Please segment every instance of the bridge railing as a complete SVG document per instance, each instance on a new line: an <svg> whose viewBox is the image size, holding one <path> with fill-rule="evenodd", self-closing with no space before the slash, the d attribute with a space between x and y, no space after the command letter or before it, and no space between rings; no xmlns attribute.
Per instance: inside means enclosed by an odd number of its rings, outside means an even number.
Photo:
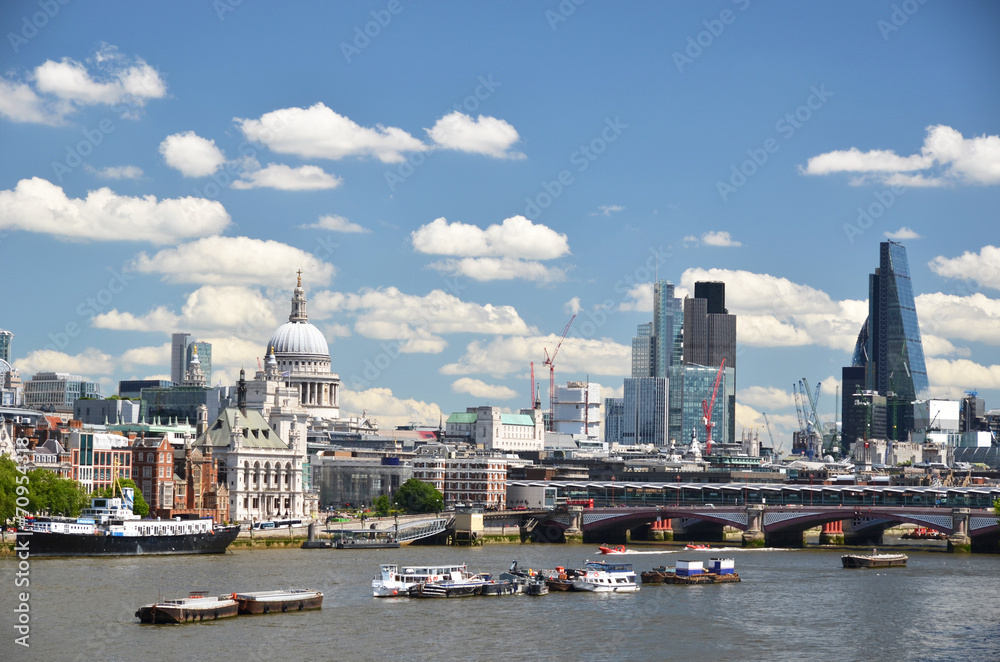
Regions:
<svg viewBox="0 0 1000 662"><path fill-rule="evenodd" d="M397 542L406 542L435 535L446 531L447 520L443 519L437 519L435 520L419 522L400 527L397 533Z"/></svg>

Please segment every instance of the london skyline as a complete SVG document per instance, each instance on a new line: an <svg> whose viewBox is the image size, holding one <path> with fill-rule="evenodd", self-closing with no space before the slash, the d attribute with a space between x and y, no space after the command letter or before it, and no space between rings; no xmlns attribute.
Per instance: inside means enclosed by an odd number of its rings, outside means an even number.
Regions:
<svg viewBox="0 0 1000 662"><path fill-rule="evenodd" d="M725 281L727 308L737 316L738 363L736 430L761 425L766 411L778 435L796 428L791 381L823 382L820 416L833 419L833 394L867 314L867 281L887 237L906 245L932 396L953 397L977 389L989 407L1000 407L1000 257L993 220L1000 197L1000 76L995 35L1000 9L983 3L871 3L766 5L742 0L692 5L560 3L428 7L395 1L341 6L306 3L289 8L228 3L110 4L104 13L71 3L47 14L38 2L6 2L0 14L5 69L0 79L0 254L12 280L0 326L13 332L13 362L25 379L42 370L68 371L100 381L105 395L130 378L170 378L170 333L212 343L213 383L233 384L242 366L252 373L270 335L284 321L297 270L302 268L311 321L324 333L343 386L343 415L370 413L385 427L414 420L430 425L470 405L493 404L514 411L529 405L529 361L538 372L572 314L577 315L555 365L557 383L591 378L606 396L621 396L636 326L652 320L654 279L671 280L682 298L697 281Z"/></svg>

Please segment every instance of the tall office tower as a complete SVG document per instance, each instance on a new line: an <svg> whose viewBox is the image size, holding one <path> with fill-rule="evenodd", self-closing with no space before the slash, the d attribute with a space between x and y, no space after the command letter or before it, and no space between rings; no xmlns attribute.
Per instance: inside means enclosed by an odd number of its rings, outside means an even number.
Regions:
<svg viewBox="0 0 1000 662"><path fill-rule="evenodd" d="M653 370L649 376L662 377L669 377L669 366L682 362L683 348L682 340L683 324L683 301L675 297L673 284L662 279L654 284L654 294L653 344L654 348L653 359Z"/></svg>
<svg viewBox="0 0 1000 662"><path fill-rule="evenodd" d="M622 443L622 432L624 405L624 398L605 398L604 403L604 441L608 443Z"/></svg>
<svg viewBox="0 0 1000 662"><path fill-rule="evenodd" d="M207 342L199 341L188 343L186 351L185 372L189 369L195 350L199 361L201 370L203 374L205 386L212 386L212 344Z"/></svg>
<svg viewBox="0 0 1000 662"><path fill-rule="evenodd" d="M621 433L621 443L628 445L641 444L668 445L668 416L669 380L665 378L649 377L625 378Z"/></svg>
<svg viewBox="0 0 1000 662"><path fill-rule="evenodd" d="M653 323L644 323L637 326L637 334L632 341L632 362L631 377L636 378L653 376L655 357L654 352Z"/></svg>
<svg viewBox="0 0 1000 662"><path fill-rule="evenodd" d="M191 335L187 333L173 333L171 344L171 381L178 385L183 383L187 367L187 339Z"/></svg>
<svg viewBox="0 0 1000 662"><path fill-rule="evenodd" d="M8 363L11 361L11 345L14 334L6 330L0 329L0 358Z"/></svg>
<svg viewBox="0 0 1000 662"><path fill-rule="evenodd" d="M929 387L906 252L905 248L899 243L887 241L880 243L880 266L869 278L869 315L862 328L855 348L853 366L865 368L865 388L887 397L888 412L885 436L895 440L905 439L913 427L913 413L910 404Z"/></svg>
<svg viewBox="0 0 1000 662"><path fill-rule="evenodd" d="M687 443L694 433L701 443L705 441L705 426L697 424L702 416L700 409L702 401L711 402L715 380L724 359L725 365L713 408L712 418L715 423L713 437L715 441L735 444L736 333L736 316L728 313L725 304L725 284L721 282L695 282L695 296L683 300L682 366L675 367L670 374L672 388L670 410L671 414L670 435L679 443Z"/></svg>
<svg viewBox="0 0 1000 662"><path fill-rule="evenodd" d="M683 363L706 366L719 366L725 357L727 367L736 368L736 316L729 314L725 307L725 284L721 282L697 282L695 286L695 297L684 299L683 326Z"/></svg>

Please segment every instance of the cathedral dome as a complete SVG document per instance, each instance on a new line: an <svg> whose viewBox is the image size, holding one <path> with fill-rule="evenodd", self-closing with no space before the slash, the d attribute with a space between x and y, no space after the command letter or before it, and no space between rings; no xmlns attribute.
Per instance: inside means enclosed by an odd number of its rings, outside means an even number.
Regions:
<svg viewBox="0 0 1000 662"><path fill-rule="evenodd" d="M272 349L276 356L291 354L320 356L325 359L329 360L330 356L327 342L322 333L313 325L307 322L287 322L278 328L272 336L266 349L265 355L269 354Z"/></svg>
<svg viewBox="0 0 1000 662"><path fill-rule="evenodd" d="M273 352L279 359L284 355L305 355L330 359L328 344L322 333L313 325L309 323L306 311L306 300L301 281L301 269L298 273L297 285L293 291L291 310L288 322L279 327L273 334L263 355L268 356Z"/></svg>

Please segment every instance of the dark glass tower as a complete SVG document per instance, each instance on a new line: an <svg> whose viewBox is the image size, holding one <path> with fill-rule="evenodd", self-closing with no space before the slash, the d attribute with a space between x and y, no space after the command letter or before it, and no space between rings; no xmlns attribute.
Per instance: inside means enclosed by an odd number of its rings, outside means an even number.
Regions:
<svg viewBox="0 0 1000 662"><path fill-rule="evenodd" d="M912 429L913 415L911 403L929 387L906 252L905 248L899 243L889 241L880 243L880 264L878 269L869 276L869 315L859 335L854 354L853 366L865 368L865 388L887 397L888 412L885 435L892 439L904 439Z"/></svg>

